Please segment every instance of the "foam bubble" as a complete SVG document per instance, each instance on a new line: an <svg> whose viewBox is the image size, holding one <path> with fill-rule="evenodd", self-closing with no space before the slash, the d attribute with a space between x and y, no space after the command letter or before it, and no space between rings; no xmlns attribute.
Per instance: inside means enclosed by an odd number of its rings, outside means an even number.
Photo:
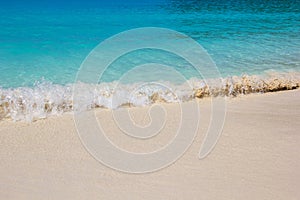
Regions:
<svg viewBox="0 0 300 200"><path fill-rule="evenodd" d="M159 84L151 83L137 83L125 85L120 85L116 82L95 84L78 83L63 86L44 81L38 82L32 88L26 87L4 89L0 87L0 118L10 118L15 121L32 121L54 115L59 115L63 113L78 110L87 110L99 107L114 109L124 106L143 106L161 102L167 102L167 103L188 101L195 98L199 98L221 96L235 96L243 94L272 92L282 90L288 90L295 89L300 87L300 72L280 73L276 72L262 75L255 75L233 76L222 79L222 86L217 85L215 79L203 80L193 78L180 85L173 84L169 82L160 82ZM74 105L72 99L72 89L74 85L79 96L79 105Z"/></svg>

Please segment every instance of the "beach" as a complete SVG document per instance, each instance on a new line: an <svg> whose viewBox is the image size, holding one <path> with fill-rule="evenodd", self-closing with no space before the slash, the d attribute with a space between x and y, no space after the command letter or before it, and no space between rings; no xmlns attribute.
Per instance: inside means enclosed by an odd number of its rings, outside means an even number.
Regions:
<svg viewBox="0 0 300 200"><path fill-rule="evenodd" d="M236 1L130 0L93 0L65 2L53 0L37 1L25 1L14 0L3 2L0 8L0 199L130 199L168 200L179 199L212 200L243 199L300 199L300 19L300 4L294 0L276 1Z"/></svg>
<svg viewBox="0 0 300 200"><path fill-rule="evenodd" d="M203 99L197 100L202 116L195 140L182 157L170 166L152 173L133 174L120 172L105 166L88 153L79 139L72 114L66 113L60 116L55 116L29 123L23 122L14 122L8 119L0 121L0 199L274 199L300 199L300 152L300 89L295 90L260 94L243 95L233 98L226 98L226 117L222 133L213 151L205 158L201 160L197 157L209 123L210 101ZM172 137L178 125L178 104L172 103L162 105L171 114L166 115L166 127L161 134L147 140L135 140L123 134L114 123L111 109L95 109L96 118L102 122L107 135L116 144L120 147L131 151L144 152L152 151L166 144ZM140 123L148 123L147 111L150 107L127 108ZM188 107L192 102L183 102Z"/></svg>

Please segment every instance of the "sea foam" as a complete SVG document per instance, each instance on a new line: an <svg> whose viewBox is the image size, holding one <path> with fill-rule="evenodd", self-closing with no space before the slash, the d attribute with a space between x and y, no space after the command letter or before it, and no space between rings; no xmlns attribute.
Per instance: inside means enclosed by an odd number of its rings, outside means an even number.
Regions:
<svg viewBox="0 0 300 200"><path fill-rule="evenodd" d="M275 91L296 89L300 87L300 72L293 72L289 73L270 73L262 75L251 75L235 76L218 79L201 80L193 78L182 84L176 84L160 81L160 82L125 84L120 84L116 82L95 84L79 83L64 85L59 85L44 81L38 82L32 87L9 88L9 89L0 88L0 119L7 118L17 121L27 121L29 122L55 115L59 115L65 112L71 112L75 110L87 110L99 107L103 108L114 109L126 106L144 106L162 102L170 103L175 102L183 102L198 98L225 96L233 97L244 94L273 92ZM73 102L73 89L75 88L77 101Z"/></svg>

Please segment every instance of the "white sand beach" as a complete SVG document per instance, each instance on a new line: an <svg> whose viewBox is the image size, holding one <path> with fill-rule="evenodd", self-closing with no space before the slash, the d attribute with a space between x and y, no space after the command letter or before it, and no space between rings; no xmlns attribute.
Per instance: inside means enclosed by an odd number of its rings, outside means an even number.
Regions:
<svg viewBox="0 0 300 200"><path fill-rule="evenodd" d="M146 199L252 199L300 199L300 89L295 90L263 94L253 94L227 99L227 112L223 132L213 151L203 160L198 159L199 150L203 141L210 115L203 115L203 126L200 125L195 141L184 155L176 162L170 166L155 172L143 174L132 174L120 172L106 167L91 156L86 150L82 144L77 133L72 115L68 114L28 123L5 120L0 122L0 199ZM177 119L179 114L177 104L164 104L168 112L166 126L162 133L148 140L139 141L122 134L114 123L112 113L107 109L97 109L96 115L103 123L109 138L122 148L132 151L152 151L166 144L172 136L178 125ZM146 116L148 107L129 109L140 123L146 123L150 118ZM198 102L202 113L209 113L210 103L205 99ZM186 102L187 107L192 103Z"/></svg>

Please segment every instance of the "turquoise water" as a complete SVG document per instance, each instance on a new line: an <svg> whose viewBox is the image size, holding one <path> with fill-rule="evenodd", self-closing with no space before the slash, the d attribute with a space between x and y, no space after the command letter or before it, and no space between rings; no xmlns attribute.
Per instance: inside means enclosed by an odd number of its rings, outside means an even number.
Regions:
<svg viewBox="0 0 300 200"><path fill-rule="evenodd" d="M16 121L21 120L30 121L75 110L79 107L73 100L72 88L76 85L76 93L81 104L80 109L90 109L95 107L116 108L125 105L140 106L149 105L158 101L171 102L186 101L196 97L221 95L225 96L290 89L300 87L300 1L280 0L269 1L247 0L234 1L216 0L207 1L197 0L138 0L113 0L109 1L75 0L71 2L28 0L30 1L12 0L0 3L0 118L10 118ZM216 85L218 73L213 73L206 82L187 61L171 53L150 49L138 50L122 56L110 65L101 78L101 83L92 85L93 80L86 79L86 82L76 82L76 76L84 59L99 43L112 36L124 31L142 27L158 27L171 29L182 33L196 40L208 53L216 64L223 78L221 85ZM148 63L162 64L169 66L168 71L158 65L150 65L136 72L137 66ZM130 84L122 84L116 88L116 81L126 73ZM174 69L182 76L180 84L170 73ZM170 37L176 43L187 38L176 35ZM162 81L161 84L140 84L151 80ZM108 47L108 53L113 53L118 46ZM120 43L121 47L130 44L126 41ZM101 66L101 60L94 63Z"/></svg>
<svg viewBox="0 0 300 200"><path fill-rule="evenodd" d="M14 0L8 3L2 3L0 13L0 86L4 88L13 88L23 86L31 86L37 81L45 80L57 84L65 84L74 82L76 75L81 63L92 49L105 39L122 31L140 27L160 27L169 28L183 33L198 41L208 52L217 65L222 75L227 76L247 74L260 74L268 70L283 71L300 71L300 1L267 1L263 2L254 0L230 1L215 0L211 1L176 0L132 1L84 1L73 1L73 3L61 3L57 1L29 1L24 2ZM133 55L125 60L121 61L110 68L104 80L108 82L115 80L121 72L125 71L134 63L138 64L151 61L153 55L142 52L137 56ZM193 69L181 60L168 55L157 59L168 64L167 60L172 60L173 66L188 78L195 76Z"/></svg>

